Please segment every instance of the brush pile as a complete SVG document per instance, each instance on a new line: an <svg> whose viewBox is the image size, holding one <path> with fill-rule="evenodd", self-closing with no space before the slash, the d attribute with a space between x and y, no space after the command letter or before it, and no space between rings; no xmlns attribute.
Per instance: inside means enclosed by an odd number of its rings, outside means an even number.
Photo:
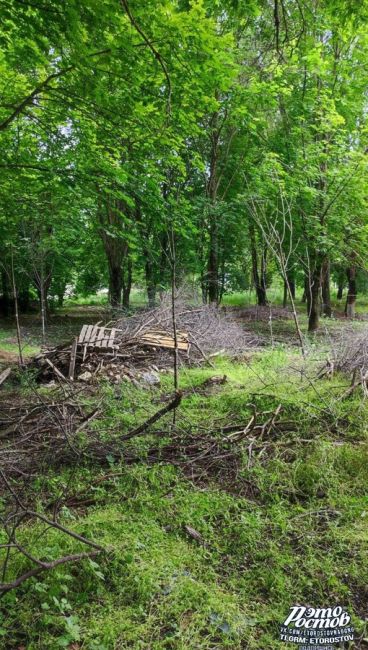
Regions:
<svg viewBox="0 0 368 650"><path fill-rule="evenodd" d="M363 329L356 330L352 328L349 330L345 329L341 334L339 338L331 342L329 357L318 373L318 378L331 378L336 372L340 372L351 378L351 385L344 395L346 397L352 394L359 385L362 388L364 396L368 398L368 330L365 326Z"/></svg>
<svg viewBox="0 0 368 650"><path fill-rule="evenodd" d="M336 370L350 375L354 373L361 373L366 374L368 370L368 328L364 327L364 329L355 330L352 328L349 330L345 329L339 339L335 341L332 347L330 360Z"/></svg>
<svg viewBox="0 0 368 650"><path fill-rule="evenodd" d="M29 365L35 370L38 380L42 382L78 380L93 383L99 377L104 377L113 383L119 383L123 381L138 382L149 385L159 384L159 372L170 372L173 365L173 355L177 352L179 365L196 365L210 361L211 357L223 353L239 357L251 348L258 347L262 343L259 337L244 330L230 314L210 306L194 306L177 299L175 306L175 333L173 325L172 309L168 299L164 299L158 308L142 311L132 316L125 316L105 326L84 326L78 338L71 344L62 345L43 352L35 357Z"/></svg>

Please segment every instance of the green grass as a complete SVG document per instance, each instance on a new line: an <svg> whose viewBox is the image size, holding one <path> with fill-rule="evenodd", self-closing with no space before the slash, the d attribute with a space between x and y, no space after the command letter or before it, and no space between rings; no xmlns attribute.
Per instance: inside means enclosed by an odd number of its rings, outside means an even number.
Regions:
<svg viewBox="0 0 368 650"><path fill-rule="evenodd" d="M0 364L1 362L1 352L12 354L10 355L18 355L19 349L17 340L16 335L16 330L14 326L8 323L5 326L0 328ZM22 340L22 351L25 356L31 356L39 351L39 345L31 340ZM6 357L6 353L4 356Z"/></svg>
<svg viewBox="0 0 368 650"><path fill-rule="evenodd" d="M107 553L93 562L66 565L11 592L1 601L0 647L6 649L24 644L29 650L79 647L85 650L120 650L128 647L145 650L204 650L226 648L277 649L285 646L278 641L278 627L292 604L302 602L323 606L342 602L353 612L356 626L362 633L368 569L366 559L368 537L367 460L368 405L358 394L347 400L340 400L347 383L344 376L311 384L300 376L302 361L299 352L282 347L256 354L245 362L232 363L223 357L216 361L216 373L228 375L228 383L203 392L201 385L215 370L208 368L184 369L181 375L181 387L187 392L178 411L177 425L194 432L218 428L218 422L247 421L255 405L257 411L272 410L280 403L283 407L282 418L294 423L276 439L268 440L249 457L249 442L244 446L242 463L233 484L214 478L194 483L177 468L165 463L149 466L144 463L145 450L156 441L150 434L128 444L142 457L142 463L129 466L111 459L109 469L80 464L73 479L75 493L95 498L95 503L87 508L63 510L62 521L71 528L103 544ZM132 427L157 409L159 393L172 391L172 376L163 374L161 390L144 391L124 384L122 388L102 387L104 419L94 424L108 437ZM55 531L48 531L47 541L39 537L39 526L25 524L19 537L36 556L52 558L81 549L81 545ZM68 481L69 468L58 474L51 472L32 487L39 493L58 496ZM14 577L29 566L28 560L17 558L11 566ZM306 370L311 378L322 355L317 349ZM202 535L205 545L189 537L184 526L191 526ZM110 480L98 480L110 473Z"/></svg>
<svg viewBox="0 0 368 650"><path fill-rule="evenodd" d="M70 307L80 306L103 307L108 306L108 298L107 294L91 294L83 296L73 296L65 299L63 304L62 311L68 311ZM147 305L147 295L144 289L137 287L133 287L130 296L130 302L132 307L145 306Z"/></svg>

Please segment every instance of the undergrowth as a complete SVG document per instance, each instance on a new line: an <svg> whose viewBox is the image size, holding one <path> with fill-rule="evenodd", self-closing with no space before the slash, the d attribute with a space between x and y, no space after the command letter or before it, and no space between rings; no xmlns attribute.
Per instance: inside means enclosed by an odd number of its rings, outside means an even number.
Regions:
<svg viewBox="0 0 368 650"><path fill-rule="evenodd" d="M278 629L292 604L305 603L318 607L343 604L351 611L360 638L366 637L365 623L368 576L367 558L368 526L367 472L368 450L367 438L368 406L358 393L342 400L348 381L342 376L316 381L317 358L304 367L299 354L278 347L233 363L224 358L217 359L215 368L182 369L180 381L184 397L177 414L176 426L188 431L217 431L230 422L246 423L253 412L272 411L281 403L281 418L289 423L288 429L252 452L246 444L242 451L242 461L232 486L209 476L199 482L169 463L146 464L145 453L158 438L153 432L127 443L143 460L129 466L114 458L107 458L104 469L85 462L35 480L31 487L39 496L38 508L44 508L66 489L73 471L73 493L90 500L76 507L64 505L59 516L68 527L104 546L106 552L97 558L63 566L23 584L18 590L9 592L1 601L0 648L111 650L130 648L145 650L276 649L286 646L278 641ZM128 430L157 410L161 399L172 392L172 375L162 374L160 389L143 390L126 383L113 387L101 384L104 417L92 425L109 437ZM79 543L55 530L48 531L46 542L37 525L23 525L20 539L35 556L50 559L81 550ZM228 382L203 389L204 381L214 374L226 375ZM14 576L28 568L24 556L12 562ZM198 532L198 540L190 534L190 528ZM171 414L165 420L169 431ZM162 421L155 428L162 431Z"/></svg>

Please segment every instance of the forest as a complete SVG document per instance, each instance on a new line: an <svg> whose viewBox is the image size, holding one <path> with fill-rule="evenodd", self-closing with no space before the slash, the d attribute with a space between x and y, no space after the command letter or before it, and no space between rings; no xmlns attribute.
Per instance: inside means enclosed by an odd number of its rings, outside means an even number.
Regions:
<svg viewBox="0 0 368 650"><path fill-rule="evenodd" d="M0 556L0 649L141 650L254 650L315 647L279 634L291 607L344 609L352 627L326 647L368 648L368 480L368 0L0 0Z"/></svg>

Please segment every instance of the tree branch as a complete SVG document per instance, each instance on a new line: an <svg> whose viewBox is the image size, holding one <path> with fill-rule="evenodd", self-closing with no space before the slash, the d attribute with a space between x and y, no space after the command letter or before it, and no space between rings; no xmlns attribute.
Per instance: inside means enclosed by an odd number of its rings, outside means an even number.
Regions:
<svg viewBox="0 0 368 650"><path fill-rule="evenodd" d="M31 577L34 577L47 570L50 570L62 564L69 562L75 562L85 558L95 557L95 556L102 551L96 550L95 551L85 552L65 556L53 561L45 563L32 569L31 569L13 581L9 583L0 584L0 597L1 597L11 590L16 588Z"/></svg>
<svg viewBox="0 0 368 650"><path fill-rule="evenodd" d="M177 391L172 401L170 402L164 407L158 411L152 416L142 424L132 431L125 435L121 436L120 440L127 440L131 438L142 434L147 428L165 415L169 412L178 407L182 399L182 391Z"/></svg>
<svg viewBox="0 0 368 650"><path fill-rule="evenodd" d="M25 108L30 105L37 96L42 93L44 89L48 87L49 83L55 79L59 78L64 75L73 70L76 66L73 64L57 72L52 73L49 75L41 82L17 105L13 111L4 121L0 123L0 131L4 130L15 120L18 115L22 113ZM104 50L98 51L88 55L88 58L108 53L112 50L106 49Z"/></svg>
<svg viewBox="0 0 368 650"><path fill-rule="evenodd" d="M166 63L161 55L140 27L136 21L131 11L127 0L120 0L121 4L123 7L129 19L131 24L134 28L139 34L147 45L151 51L161 67L166 79L167 83L168 98L167 99L167 113L171 113L171 95L172 93L171 82Z"/></svg>

